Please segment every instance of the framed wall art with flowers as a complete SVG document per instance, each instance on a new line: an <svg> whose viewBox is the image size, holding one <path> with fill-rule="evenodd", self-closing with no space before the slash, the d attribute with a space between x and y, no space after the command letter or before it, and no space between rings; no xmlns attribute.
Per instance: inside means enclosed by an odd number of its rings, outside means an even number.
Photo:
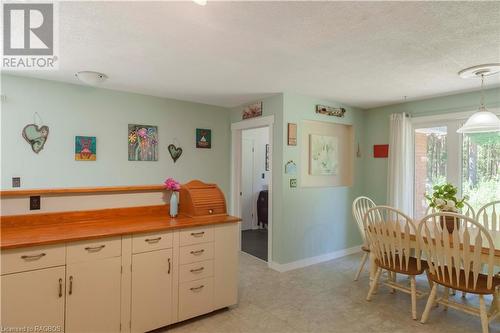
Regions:
<svg viewBox="0 0 500 333"><path fill-rule="evenodd" d="M158 130L157 126L130 124L128 126L128 161L158 161Z"/></svg>

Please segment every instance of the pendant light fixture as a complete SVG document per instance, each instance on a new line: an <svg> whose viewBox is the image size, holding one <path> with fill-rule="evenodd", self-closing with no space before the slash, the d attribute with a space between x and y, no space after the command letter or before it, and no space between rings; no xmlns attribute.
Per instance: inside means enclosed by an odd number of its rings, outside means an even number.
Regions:
<svg viewBox="0 0 500 333"><path fill-rule="evenodd" d="M495 132L500 131L500 119L493 113L487 110L484 101L484 77L500 73L500 64L489 64L485 65L476 66L462 70L459 74L462 78L474 78L481 77L481 96L479 110L469 117L463 126L456 131L459 133L467 134L470 133L474 133Z"/></svg>

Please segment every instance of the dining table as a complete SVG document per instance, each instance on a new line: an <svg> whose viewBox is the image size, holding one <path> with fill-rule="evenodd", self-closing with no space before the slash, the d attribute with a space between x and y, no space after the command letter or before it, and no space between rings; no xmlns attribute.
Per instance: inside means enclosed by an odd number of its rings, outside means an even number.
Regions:
<svg viewBox="0 0 500 333"><path fill-rule="evenodd" d="M492 238L494 249L494 265L497 273L500 269L500 230L488 230ZM369 263L370 281L373 281L375 276L376 270L377 268L375 262L376 256L374 251L370 251L369 259ZM489 249L487 247L483 247L481 253L480 259L483 264L487 264L488 260ZM413 249L417 247L417 238L414 232L410 231L410 245ZM471 239L474 239L476 232L480 229L474 228L469 228ZM417 229L420 222L420 220L413 221ZM475 247L471 244L471 250Z"/></svg>

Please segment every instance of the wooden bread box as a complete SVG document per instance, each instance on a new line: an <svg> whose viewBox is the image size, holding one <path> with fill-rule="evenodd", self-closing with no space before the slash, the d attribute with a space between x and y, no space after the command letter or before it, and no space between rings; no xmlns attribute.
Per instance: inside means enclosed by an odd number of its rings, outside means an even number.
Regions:
<svg viewBox="0 0 500 333"><path fill-rule="evenodd" d="M223 193L217 185L204 183L198 180L193 180L186 184L182 185L180 192L179 204L181 213L191 217L227 214L226 201Z"/></svg>

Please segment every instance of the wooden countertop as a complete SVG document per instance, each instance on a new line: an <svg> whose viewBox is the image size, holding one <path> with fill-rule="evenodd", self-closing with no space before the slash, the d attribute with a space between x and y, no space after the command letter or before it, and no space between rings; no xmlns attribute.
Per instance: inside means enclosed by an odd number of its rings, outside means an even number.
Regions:
<svg viewBox="0 0 500 333"><path fill-rule="evenodd" d="M225 223L234 223L240 221L239 218L223 214L198 217L191 217L181 214L176 218L170 218L167 205L111 209L58 213L50 213L27 215L21 215L0 217L0 249L6 249L60 243L104 237L169 230Z"/></svg>

